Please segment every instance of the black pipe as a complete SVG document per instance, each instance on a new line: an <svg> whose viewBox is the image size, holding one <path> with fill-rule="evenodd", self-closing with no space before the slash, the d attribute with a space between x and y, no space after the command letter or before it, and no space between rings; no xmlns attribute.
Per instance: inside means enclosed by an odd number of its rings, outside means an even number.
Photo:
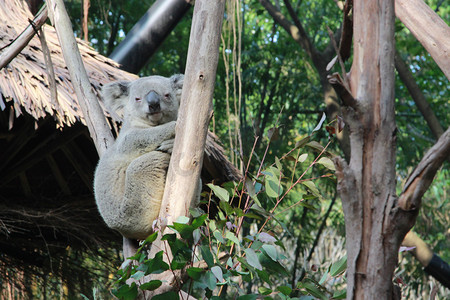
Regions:
<svg viewBox="0 0 450 300"><path fill-rule="evenodd" d="M137 23L133 27L122 42L115 48L110 57L121 65L121 69L137 74L148 61L169 34L174 28L191 6L186 0L157 0Z"/></svg>

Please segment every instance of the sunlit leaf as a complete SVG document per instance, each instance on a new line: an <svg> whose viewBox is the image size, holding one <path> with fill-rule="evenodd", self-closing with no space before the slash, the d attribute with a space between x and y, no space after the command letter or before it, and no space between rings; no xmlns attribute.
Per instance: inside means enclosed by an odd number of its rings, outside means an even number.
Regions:
<svg viewBox="0 0 450 300"><path fill-rule="evenodd" d="M276 240L276 238L275 238L271 235L265 232L261 232L258 236L258 239L262 242L266 243L275 242Z"/></svg>
<svg viewBox="0 0 450 300"><path fill-rule="evenodd" d="M320 164L321 164L325 167L333 171L335 171L335 166L332 160L327 157L322 157L316 162Z"/></svg>
<svg viewBox="0 0 450 300"><path fill-rule="evenodd" d="M318 124L312 131L313 132L317 131L318 130L322 127L322 125L326 119L326 115L324 111L321 118L321 119Z"/></svg>
<svg viewBox="0 0 450 300"><path fill-rule="evenodd" d="M263 286L262 286L258 288L258 292L262 295L268 295L272 293L272 290Z"/></svg>
<svg viewBox="0 0 450 300"><path fill-rule="evenodd" d="M334 277L341 274L342 273L346 270L347 266L347 256L344 256L330 267L330 275Z"/></svg>
<svg viewBox="0 0 450 300"><path fill-rule="evenodd" d="M298 162L302 163L303 162L307 159L308 155L309 154L305 153L301 155L300 155L298 159Z"/></svg>
<svg viewBox="0 0 450 300"><path fill-rule="evenodd" d="M224 201L229 202L229 194L227 190L219 186L218 186L211 184L207 184L207 185L214 193L219 199Z"/></svg>

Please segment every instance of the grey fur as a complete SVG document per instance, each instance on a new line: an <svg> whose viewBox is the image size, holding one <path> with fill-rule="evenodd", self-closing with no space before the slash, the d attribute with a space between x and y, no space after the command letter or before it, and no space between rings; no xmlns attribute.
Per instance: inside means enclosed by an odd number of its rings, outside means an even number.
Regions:
<svg viewBox="0 0 450 300"><path fill-rule="evenodd" d="M94 186L96 202L100 213L108 226L118 231L127 238L144 239L152 232L152 223L158 216L164 190L166 174L173 145L178 110L183 82L183 75L179 74L168 78L160 76L153 76L142 78L129 82L114 82L107 85L102 89L102 96L107 107L114 111L123 109L124 121L119 135L115 142L104 154L100 160L95 173ZM150 103L156 103L153 107Z"/></svg>

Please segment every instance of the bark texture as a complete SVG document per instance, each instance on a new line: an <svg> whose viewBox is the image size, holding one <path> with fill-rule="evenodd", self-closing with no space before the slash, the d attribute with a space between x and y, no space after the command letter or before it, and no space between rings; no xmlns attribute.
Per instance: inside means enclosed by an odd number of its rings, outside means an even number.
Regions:
<svg viewBox="0 0 450 300"><path fill-rule="evenodd" d="M337 160L338 189L342 199L345 216L348 259L347 276L348 280L347 299L391 299L394 293L391 279L397 260L397 250L404 234L394 230L391 218L391 209L396 201L395 186L395 152L396 128L394 110L394 19L394 0L365 0L355 2L353 7L354 37L354 56L350 79L350 91L357 103L344 109L344 116L350 131L351 157L349 165L342 160Z"/></svg>

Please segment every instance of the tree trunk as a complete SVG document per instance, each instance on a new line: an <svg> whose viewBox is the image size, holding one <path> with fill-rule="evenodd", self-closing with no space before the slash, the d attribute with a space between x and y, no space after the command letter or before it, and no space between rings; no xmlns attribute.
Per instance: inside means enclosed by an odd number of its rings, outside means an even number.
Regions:
<svg viewBox="0 0 450 300"><path fill-rule="evenodd" d="M177 123L175 142L167 177L163 200L161 205L160 218L163 232L166 224L171 224L180 216L189 216L189 209L198 192L198 184L203 161L203 157L208 126L212 111L212 103L219 52L219 47L222 24L224 14L225 0L196 0L195 5L188 52L186 69L181 102ZM176 284L180 279L180 272L167 271L161 274L155 275L150 279L158 279L164 282L160 288L145 295L146 299L156 294L176 288ZM153 243L150 258L161 249L166 249L159 239L162 235ZM168 261L172 260L170 250L167 254Z"/></svg>
<svg viewBox="0 0 450 300"><path fill-rule="evenodd" d="M363 0L354 2L354 55L352 69L350 76L350 89L356 104L344 110L344 117L350 130L351 158L348 165L341 159L337 161L338 189L342 199L345 217L348 261L347 278L348 278L347 299L392 299L394 294L392 279L392 275L397 262L397 251L405 232L396 229L391 214L396 198L395 190L396 184L395 170L396 128L394 110L394 20L394 0Z"/></svg>

